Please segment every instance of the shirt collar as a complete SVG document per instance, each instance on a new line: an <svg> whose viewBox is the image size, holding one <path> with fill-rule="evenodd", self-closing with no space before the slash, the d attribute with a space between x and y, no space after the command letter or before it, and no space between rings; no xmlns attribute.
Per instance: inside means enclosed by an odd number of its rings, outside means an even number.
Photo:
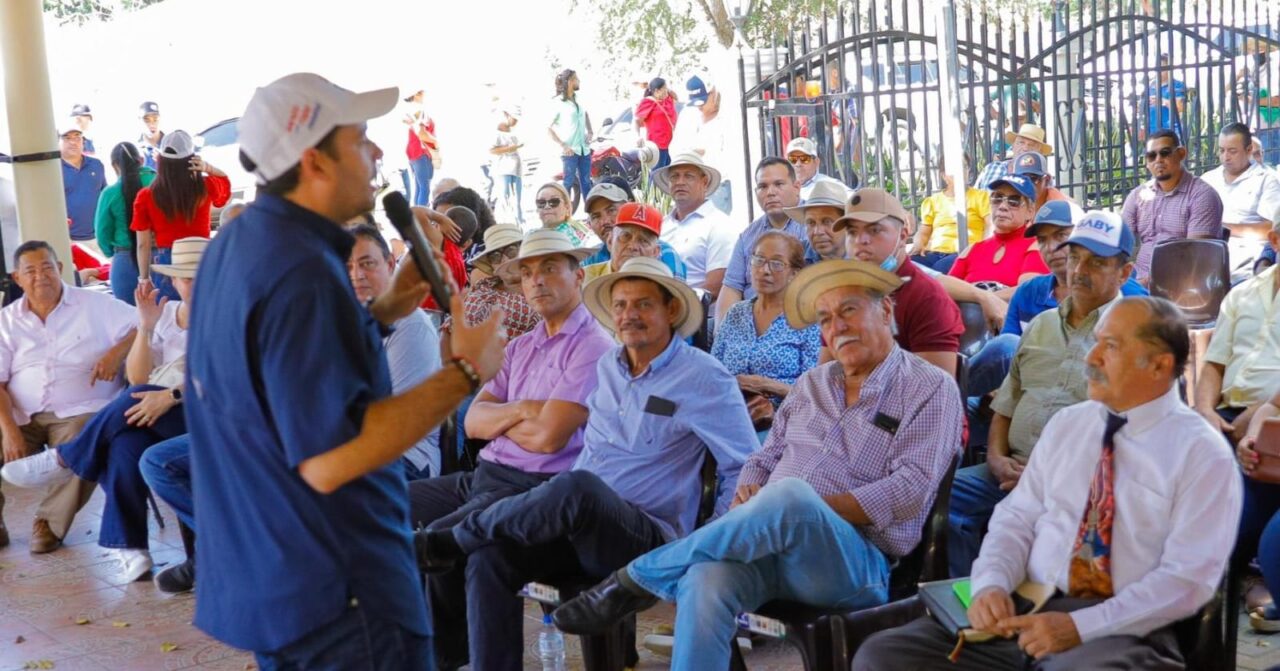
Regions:
<svg viewBox="0 0 1280 671"><path fill-rule="evenodd" d="M547 331L547 325L545 319L531 331L533 344L539 346L551 340L561 337L569 337L575 334L589 321L594 321L594 318L587 309L585 303L580 301L578 305L573 309L555 336L548 336Z"/></svg>
<svg viewBox="0 0 1280 671"><path fill-rule="evenodd" d="M1161 196L1169 197L1183 192L1190 188L1190 184L1195 177L1184 166L1182 169L1182 175L1177 186L1171 192L1164 192L1159 185L1154 177L1149 180L1148 184L1148 188L1156 192Z"/></svg>
<svg viewBox="0 0 1280 671"><path fill-rule="evenodd" d="M331 247L345 264L355 243L354 237L335 222L317 213L278 196L267 194L258 194L253 205L278 221L271 223L275 226L281 221L294 225L317 237Z"/></svg>
<svg viewBox="0 0 1280 671"><path fill-rule="evenodd" d="M1120 413L1128 419L1126 426L1122 429L1131 439L1158 425L1161 421L1174 413L1182 403L1176 385L1171 385L1170 389L1163 395L1142 405L1132 408L1124 413Z"/></svg>
<svg viewBox="0 0 1280 671"><path fill-rule="evenodd" d="M877 394L883 391L901 366L905 357L904 352L895 342L889 354L876 366L863 384L860 396L860 400L868 397L866 392L870 391ZM841 390L841 398L843 398L844 380L844 371L839 361L834 361L830 375L830 382Z"/></svg>
<svg viewBox="0 0 1280 671"><path fill-rule="evenodd" d="M1082 324L1082 327L1092 322L1096 322L1097 318L1104 313L1124 297L1123 293L1118 288L1116 295L1109 301L1099 306L1089 313ZM1057 310L1060 316L1063 329L1067 328L1067 322L1070 312L1072 303L1074 302L1073 296L1069 294L1058 305Z"/></svg>
<svg viewBox="0 0 1280 671"><path fill-rule="evenodd" d="M695 217L705 217L706 213L705 210L709 207L716 207L708 197L702 204L682 220L679 217L676 209L674 205L667 218L678 225L681 225L693 221Z"/></svg>
<svg viewBox="0 0 1280 671"><path fill-rule="evenodd" d="M657 373L672 361L686 345L685 341L677 334L673 334L667 348L651 361L645 372L641 376ZM630 371L630 366L626 356L626 346L619 345L616 357L620 369L626 378L632 378Z"/></svg>
<svg viewBox="0 0 1280 671"><path fill-rule="evenodd" d="M62 292L58 304L54 306L54 310L64 305L73 306L79 303L78 299L75 295L70 286L62 281ZM34 315L30 308L28 298L24 296L21 300L21 307L22 311L29 315Z"/></svg>

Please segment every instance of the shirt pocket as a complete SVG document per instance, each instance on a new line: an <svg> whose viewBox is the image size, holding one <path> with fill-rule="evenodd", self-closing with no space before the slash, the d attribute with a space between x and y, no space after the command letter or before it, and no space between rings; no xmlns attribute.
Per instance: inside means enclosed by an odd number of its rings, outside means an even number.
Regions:
<svg viewBox="0 0 1280 671"><path fill-rule="evenodd" d="M664 446L674 442L675 436L681 429L680 423L673 417L664 416L646 412L641 412L639 416L640 427L636 434L636 438L630 444L630 450L638 454L649 454L659 452Z"/></svg>
<svg viewBox="0 0 1280 671"><path fill-rule="evenodd" d="M1147 486L1134 479L1123 479L1116 483L1117 497L1115 507L1117 525L1121 525L1125 533L1133 538L1136 547L1145 548L1154 552L1163 546L1171 525L1172 498Z"/></svg>

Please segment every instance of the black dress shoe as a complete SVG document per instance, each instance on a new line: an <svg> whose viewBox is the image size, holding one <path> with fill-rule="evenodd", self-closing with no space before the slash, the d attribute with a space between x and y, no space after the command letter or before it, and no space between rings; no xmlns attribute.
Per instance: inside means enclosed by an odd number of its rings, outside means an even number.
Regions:
<svg viewBox="0 0 1280 671"><path fill-rule="evenodd" d="M660 600L650 593L630 588L620 583L616 573L599 584L581 593L555 610L552 615L556 627L566 633L581 635L596 635L604 633L613 625L631 613L650 608Z"/></svg>
<svg viewBox="0 0 1280 671"><path fill-rule="evenodd" d="M463 554L452 534L451 529L417 531L414 535L414 543L419 569L425 573L443 573L452 569Z"/></svg>

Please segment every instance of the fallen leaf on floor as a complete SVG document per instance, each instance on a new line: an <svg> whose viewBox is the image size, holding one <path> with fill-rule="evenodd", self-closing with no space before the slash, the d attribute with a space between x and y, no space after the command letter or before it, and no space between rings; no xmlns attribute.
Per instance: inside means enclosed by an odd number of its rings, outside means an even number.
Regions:
<svg viewBox="0 0 1280 671"><path fill-rule="evenodd" d="M90 623L90 619L86 617L79 617L75 619L75 625L86 625Z"/></svg>
<svg viewBox="0 0 1280 671"><path fill-rule="evenodd" d="M35 669L39 670L56 668L51 660L36 660L34 661L29 661L24 664L23 669Z"/></svg>
<svg viewBox="0 0 1280 671"><path fill-rule="evenodd" d="M22 636L18 635L15 641L15 644L20 644L24 643L26 639Z"/></svg>
<svg viewBox="0 0 1280 671"><path fill-rule="evenodd" d="M1267 641L1263 640L1257 640L1255 644L1259 647L1269 647L1270 645L1271 644Z"/></svg>
<svg viewBox="0 0 1280 671"><path fill-rule="evenodd" d="M129 622L119 621L113 621L112 626L116 628L126 628L130 626Z"/></svg>
<svg viewBox="0 0 1280 671"><path fill-rule="evenodd" d="M168 653L179 649L179 645L169 642L165 642L160 645L162 652Z"/></svg>

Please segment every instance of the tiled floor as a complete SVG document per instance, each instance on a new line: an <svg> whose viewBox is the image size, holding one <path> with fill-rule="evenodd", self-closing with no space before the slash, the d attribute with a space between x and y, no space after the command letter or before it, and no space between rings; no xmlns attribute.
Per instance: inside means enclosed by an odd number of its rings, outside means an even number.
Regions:
<svg viewBox="0 0 1280 671"><path fill-rule="evenodd" d="M168 597L157 592L148 580L122 585L117 577L117 566L96 543L102 500L99 491L77 518L62 549L48 555L29 555L27 545L36 498L32 493L4 486L8 502L3 513L12 537L12 546L0 550L0 671L45 667L61 671L139 671L193 669L240 671L256 668L251 656L213 641L191 625L194 601L191 595ZM1238 669L1263 670L1280 664L1280 637L1256 635L1247 631L1247 620L1241 630ZM800 669L800 655L783 643L768 643L748 653L745 660L752 671ZM181 561L184 555L175 525L160 529L152 522L151 543L156 564ZM525 612L526 669L537 669L536 642L541 613L531 602ZM673 611L666 604L641 614L638 627L641 638L672 618ZM668 669L669 660L642 649L639 670ZM575 637L567 637L567 655L570 669L581 669L581 653ZM175 519L166 508L166 520Z"/></svg>

